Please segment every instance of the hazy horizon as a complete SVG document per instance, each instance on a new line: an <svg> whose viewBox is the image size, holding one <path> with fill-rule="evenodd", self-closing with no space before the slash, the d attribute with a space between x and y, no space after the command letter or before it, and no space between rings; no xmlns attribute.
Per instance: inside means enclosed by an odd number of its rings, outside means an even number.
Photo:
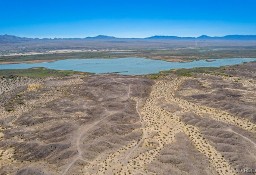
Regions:
<svg viewBox="0 0 256 175"><path fill-rule="evenodd" d="M8 35L11 36L30 38L45 39L45 38L49 39L52 39L57 38L55 39L61 38L65 39L80 38L78 39L92 38L100 36L112 37L116 38L125 39L143 39L156 36L167 37L179 37L183 38L190 37L198 38L202 36L214 37L218 37L233 36L237 36L235 35L242 36L256 36L256 34L248 34L244 35L240 34L229 34L225 35L213 36L203 34L195 36L185 36L169 35L159 35L157 34L149 36L143 37L119 37L111 35L99 34L91 36L71 37L73 36L67 37L33 37L18 35L5 33L1 34L0 32L0 36Z"/></svg>
<svg viewBox="0 0 256 175"><path fill-rule="evenodd" d="M4 0L1 5L0 10L0 34L7 34L25 37L42 38L80 38L90 36L104 35L113 36L121 38L143 38L156 35L173 36L179 36L184 37L189 36L194 37L202 35L217 36L221 36L237 34L242 35L256 35L256 15L253 13L256 8L256 2L252 0L243 1L239 0L228 1L214 0L174 0L144 1L146 0L137 1L133 0L120 2L116 0L110 0L102 2L98 0L92 1L72 0L59 1L41 0L37 1L27 0L23 1L13 0Z"/></svg>

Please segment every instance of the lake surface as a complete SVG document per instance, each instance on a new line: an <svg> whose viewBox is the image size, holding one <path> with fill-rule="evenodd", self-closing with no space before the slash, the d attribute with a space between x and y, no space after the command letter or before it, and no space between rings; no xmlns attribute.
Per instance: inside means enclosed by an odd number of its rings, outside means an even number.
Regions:
<svg viewBox="0 0 256 175"><path fill-rule="evenodd" d="M60 60L52 62L34 63L7 64L0 64L0 69L24 69L36 67L43 67L51 69L62 70L71 70L78 71L95 73L99 74L104 73L117 73L127 75L139 75L157 73L160 71L180 68L184 68L207 67L218 67L223 66L240 64L244 62L249 62L256 61L256 58L231 58L211 60L202 60L183 63L179 62L168 62L160 60L155 60L143 58L119 58L115 59L72 59Z"/></svg>

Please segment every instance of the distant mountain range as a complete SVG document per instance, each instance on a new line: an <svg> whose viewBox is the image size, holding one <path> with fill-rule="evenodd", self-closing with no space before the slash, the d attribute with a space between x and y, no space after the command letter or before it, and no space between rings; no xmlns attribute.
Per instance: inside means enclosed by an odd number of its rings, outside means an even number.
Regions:
<svg viewBox="0 0 256 175"><path fill-rule="evenodd" d="M5 43L14 42L29 41L31 40L31 38L19 37L11 35L0 35L0 43Z"/></svg>
<svg viewBox="0 0 256 175"><path fill-rule="evenodd" d="M202 35L198 37L186 37L170 36L154 36L146 38L144 39L159 39L176 40L189 40L193 39L194 41L194 39L205 40L256 40L256 35L228 35L220 37L218 36L213 36L215 37L204 35Z"/></svg>
<svg viewBox="0 0 256 175"><path fill-rule="evenodd" d="M116 37L103 35L97 35L99 36L91 37L87 37L84 39L118 39Z"/></svg>
<svg viewBox="0 0 256 175"><path fill-rule="evenodd" d="M45 38L41 39L37 38L32 38L20 37L12 35L0 35L0 43L8 43L19 42L34 41L38 40L42 41L51 40L125 40L131 40L135 39L140 40L255 40L256 42L256 35L229 35L218 37L220 36L213 36L215 37L204 35L197 37L189 37L169 36L162 36L158 35L145 38L118 38L113 36L99 35L94 37L78 38Z"/></svg>

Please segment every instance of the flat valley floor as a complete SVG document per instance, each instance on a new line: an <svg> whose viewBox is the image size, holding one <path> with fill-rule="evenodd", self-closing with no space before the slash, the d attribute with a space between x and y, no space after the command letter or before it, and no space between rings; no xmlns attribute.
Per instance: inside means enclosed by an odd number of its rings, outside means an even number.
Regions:
<svg viewBox="0 0 256 175"><path fill-rule="evenodd" d="M107 75L75 75L70 77L60 78L33 79L21 77L7 78L0 78L0 174L35 175L95 175L132 174L187 175L208 175L255 174L256 168L256 63L248 63L237 66L227 67L223 73L208 74L198 73L191 77L183 77L172 74L153 80L145 77L137 76Z"/></svg>

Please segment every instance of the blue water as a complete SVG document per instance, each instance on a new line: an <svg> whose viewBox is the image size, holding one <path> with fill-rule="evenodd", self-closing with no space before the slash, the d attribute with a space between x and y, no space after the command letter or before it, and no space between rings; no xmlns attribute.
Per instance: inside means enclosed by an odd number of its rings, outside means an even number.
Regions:
<svg viewBox="0 0 256 175"><path fill-rule="evenodd" d="M145 74L158 73L159 71L166 70L181 68L209 67L218 67L223 66L240 64L244 62L249 62L256 61L256 58L232 58L220 59L212 60L211 62L204 60L195 61L183 63L177 62L168 62L160 60L156 60L141 58L120 58L116 59L72 59L60 60L52 62L34 63L7 64L0 64L0 69L24 69L36 67L43 67L51 69L62 70L71 70L78 71L95 73L99 74L104 73L116 73L128 75L141 75Z"/></svg>

